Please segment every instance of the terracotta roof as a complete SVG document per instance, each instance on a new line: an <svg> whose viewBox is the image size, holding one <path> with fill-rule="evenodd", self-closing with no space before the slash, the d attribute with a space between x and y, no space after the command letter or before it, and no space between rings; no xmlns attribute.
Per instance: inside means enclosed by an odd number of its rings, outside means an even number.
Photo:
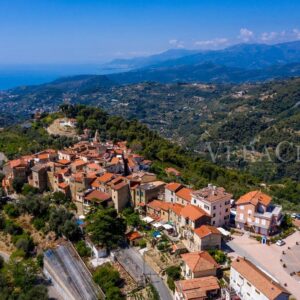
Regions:
<svg viewBox="0 0 300 300"><path fill-rule="evenodd" d="M176 281L175 284L177 291L184 294L184 299L187 300L196 300L204 298L206 298L209 291L212 291L220 289L220 287L217 278L213 276L209 276L205 277L192 279Z"/></svg>
<svg viewBox="0 0 300 300"><path fill-rule="evenodd" d="M202 189L195 191L192 193L195 198L204 198L204 200L212 203L214 202L223 201L227 201L231 199L233 195L229 193L227 193L223 187L222 187L209 186Z"/></svg>
<svg viewBox="0 0 300 300"><path fill-rule="evenodd" d="M195 252L183 254L181 256L183 260L192 272L197 272L214 269L218 268L219 266L218 264L210 254L206 251L198 251L200 252Z"/></svg>
<svg viewBox="0 0 300 300"><path fill-rule="evenodd" d="M175 175L176 176L180 176L181 174L177 169L170 167L165 169L166 173Z"/></svg>
<svg viewBox="0 0 300 300"><path fill-rule="evenodd" d="M167 189L171 191L176 192L181 188L183 187L180 183L172 182L170 183L169 183L164 187Z"/></svg>
<svg viewBox="0 0 300 300"><path fill-rule="evenodd" d="M69 187L69 186L66 182L62 182L58 184L59 188L65 189Z"/></svg>
<svg viewBox="0 0 300 300"><path fill-rule="evenodd" d="M191 194L193 191L192 189L186 188L185 187L176 192L176 196L185 200L189 202L191 202L191 198L192 198Z"/></svg>
<svg viewBox="0 0 300 300"><path fill-rule="evenodd" d="M24 161L23 159L17 159L9 161L9 164L11 168L22 167L26 167L27 165Z"/></svg>
<svg viewBox="0 0 300 300"><path fill-rule="evenodd" d="M259 202L260 203L264 205L267 206L271 203L272 199L269 195L262 193L264 192L258 191L252 191L240 197L236 203L238 205L243 204L250 203L256 206Z"/></svg>
<svg viewBox="0 0 300 300"><path fill-rule="evenodd" d="M49 154L47 153L42 153L44 154L39 154L38 157L38 159L43 159L41 160L45 159L49 159Z"/></svg>
<svg viewBox="0 0 300 300"><path fill-rule="evenodd" d="M72 161L72 166L76 167L85 165L86 163L86 162L80 159L77 160L76 159L73 163Z"/></svg>
<svg viewBox="0 0 300 300"><path fill-rule="evenodd" d="M95 163L89 163L87 166L87 168L96 170L100 170L101 168L101 166Z"/></svg>
<svg viewBox="0 0 300 300"><path fill-rule="evenodd" d="M287 290L282 287L266 274L249 261L244 258L238 258L232 262L231 267L237 271L242 276L248 281L255 286L256 289L266 296L269 300L276 299L281 293L290 294Z"/></svg>
<svg viewBox="0 0 300 300"><path fill-rule="evenodd" d="M170 204L159 200L154 200L150 202L146 206L156 210L161 210L161 209L166 211L170 208Z"/></svg>
<svg viewBox="0 0 300 300"><path fill-rule="evenodd" d="M190 204L186 206L181 210L180 215L186 218L188 218L193 221L194 221L200 218L208 215L204 210L196 206Z"/></svg>
<svg viewBox="0 0 300 300"><path fill-rule="evenodd" d="M179 216L181 212L181 211L184 207L185 206L176 203L174 204L170 204L170 210L172 210L175 214Z"/></svg>
<svg viewBox="0 0 300 300"><path fill-rule="evenodd" d="M131 233L126 234L126 236L129 241L134 241L132 240L138 239L142 237L139 233L140 232L135 231L133 232L129 232Z"/></svg>
<svg viewBox="0 0 300 300"><path fill-rule="evenodd" d="M211 234L216 234L221 235L220 231L215 227L213 226L207 225L203 225L198 228L194 230L194 233L198 235L201 238L203 238Z"/></svg>
<svg viewBox="0 0 300 300"><path fill-rule="evenodd" d="M85 196L85 200L86 199L90 201L102 202L107 200L111 199L111 196L109 194L99 191L95 190L89 193L89 194Z"/></svg>
<svg viewBox="0 0 300 300"><path fill-rule="evenodd" d="M107 182L112 180L114 178L115 174L111 173L108 173L110 172L104 174L98 178L99 182L107 183Z"/></svg>
<svg viewBox="0 0 300 300"><path fill-rule="evenodd" d="M66 159L60 159L62 160L58 160L57 163L65 165L67 165L71 163L72 162Z"/></svg>

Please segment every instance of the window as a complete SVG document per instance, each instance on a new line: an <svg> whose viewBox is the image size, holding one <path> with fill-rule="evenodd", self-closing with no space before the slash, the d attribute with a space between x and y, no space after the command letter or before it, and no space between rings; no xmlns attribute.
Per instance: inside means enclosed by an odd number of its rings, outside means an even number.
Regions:
<svg viewBox="0 0 300 300"><path fill-rule="evenodd" d="M239 277L241 280L245 280L244 279L240 274Z"/></svg>
<svg viewBox="0 0 300 300"><path fill-rule="evenodd" d="M212 225L215 225L215 221L214 222L213 220Z"/></svg>
<svg viewBox="0 0 300 300"><path fill-rule="evenodd" d="M252 212L249 208L248 213L250 216L252 213Z"/></svg>
<svg viewBox="0 0 300 300"><path fill-rule="evenodd" d="M209 206L208 205L204 205L204 209L209 210Z"/></svg>
<svg viewBox="0 0 300 300"><path fill-rule="evenodd" d="M217 215L214 213L213 216L214 217Z"/></svg>
<svg viewBox="0 0 300 300"><path fill-rule="evenodd" d="M244 205L241 205L240 208L242 210L244 210Z"/></svg>
<svg viewBox="0 0 300 300"><path fill-rule="evenodd" d="M261 223L263 224L261 225L266 225L266 220L262 219Z"/></svg>
<svg viewBox="0 0 300 300"><path fill-rule="evenodd" d="M213 206L213 210L217 209L216 208L216 206Z"/></svg>
<svg viewBox="0 0 300 300"><path fill-rule="evenodd" d="M197 199L194 199L194 203L195 205L197 201L195 200Z"/></svg>
<svg viewBox="0 0 300 300"><path fill-rule="evenodd" d="M244 218L244 216L242 212L240 215L240 220L243 220Z"/></svg>
<svg viewBox="0 0 300 300"><path fill-rule="evenodd" d="M259 224L259 218L255 218L255 223Z"/></svg>
<svg viewBox="0 0 300 300"><path fill-rule="evenodd" d="M224 211L228 212L228 208Z"/></svg>
<svg viewBox="0 0 300 300"><path fill-rule="evenodd" d="M226 205L230 204L230 201L226 201L225 204Z"/></svg>
<svg viewBox="0 0 300 300"><path fill-rule="evenodd" d="M248 282L247 283L247 284L250 288L252 285Z"/></svg>
<svg viewBox="0 0 300 300"><path fill-rule="evenodd" d="M260 293L256 288L255 291L257 294L261 294Z"/></svg>

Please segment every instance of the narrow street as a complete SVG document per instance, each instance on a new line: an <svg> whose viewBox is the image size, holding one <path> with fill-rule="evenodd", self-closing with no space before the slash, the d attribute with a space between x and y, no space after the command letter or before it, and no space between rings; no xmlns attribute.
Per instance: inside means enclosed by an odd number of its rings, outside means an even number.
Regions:
<svg viewBox="0 0 300 300"><path fill-rule="evenodd" d="M143 258L140 253L135 250L132 248L121 249L123 255L129 257L130 261L135 264L135 268L136 270L140 270L142 272L144 271L146 276L151 282L158 292L161 300L172 300L173 298L169 291L164 282L160 277L143 259Z"/></svg>

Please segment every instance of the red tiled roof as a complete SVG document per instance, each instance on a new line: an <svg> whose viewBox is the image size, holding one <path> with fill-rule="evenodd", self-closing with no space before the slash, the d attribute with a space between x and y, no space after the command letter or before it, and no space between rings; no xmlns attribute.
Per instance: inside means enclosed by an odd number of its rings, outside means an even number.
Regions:
<svg viewBox="0 0 300 300"><path fill-rule="evenodd" d="M164 187L167 189L171 191L176 192L182 187L183 187L180 183L172 182L170 183L169 183Z"/></svg>
<svg viewBox="0 0 300 300"><path fill-rule="evenodd" d="M238 205L243 204L250 203L256 206L259 202L260 203L264 205L267 206L271 203L272 199L273 198L268 195L263 193L264 192L258 191L252 191L240 197L236 203Z"/></svg>
<svg viewBox="0 0 300 300"><path fill-rule="evenodd" d="M186 206L181 210L180 215L186 218L188 218L193 221L197 221L196 220L208 215L205 211L200 208L196 206L190 204Z"/></svg>
<svg viewBox="0 0 300 300"><path fill-rule="evenodd" d="M194 230L194 233L198 235L200 238L204 238L204 237L209 235L212 234L216 234L221 235L220 231L215 227L213 226L207 225L203 225L198 228Z"/></svg>
<svg viewBox="0 0 300 300"><path fill-rule="evenodd" d="M275 299L282 293L289 294L289 292L282 287L266 274L245 258L240 258L240 257L231 263L231 267L237 271L242 276L248 280L253 286L263 294L270 300Z"/></svg>
<svg viewBox="0 0 300 300"><path fill-rule="evenodd" d="M172 210L175 214L179 216L181 212L181 211L184 207L185 206L176 203L175 204L171 204L170 206L170 210Z"/></svg>
<svg viewBox="0 0 300 300"><path fill-rule="evenodd" d="M179 171L174 168L170 167L165 169L166 173L175 175L176 176L180 176L181 174Z"/></svg>
<svg viewBox="0 0 300 300"><path fill-rule="evenodd" d="M128 233L127 232L126 236L129 241L132 241L137 239L142 238L142 234L141 236L140 233L136 231Z"/></svg>
<svg viewBox="0 0 300 300"><path fill-rule="evenodd" d="M161 209L165 211L167 211L170 207L170 203L168 203L158 200L154 200L150 202L146 206L156 210L161 210Z"/></svg>
<svg viewBox="0 0 300 300"><path fill-rule="evenodd" d="M69 187L69 186L66 182L62 182L58 184L59 188L65 189Z"/></svg>
<svg viewBox="0 0 300 300"><path fill-rule="evenodd" d="M107 182L112 180L115 176L115 174L111 173L108 173L110 172L104 174L98 178L99 182L107 183Z"/></svg>
<svg viewBox="0 0 300 300"><path fill-rule="evenodd" d="M176 281L175 283L176 289L179 293L183 293L185 298L183 299L187 300L191 300L206 299L207 297L208 292L216 290L219 290L220 288L217 278L213 276L206 276L208 277L195 278L193 279Z"/></svg>
<svg viewBox="0 0 300 300"><path fill-rule="evenodd" d="M72 163L72 166L76 167L86 165L84 164L88 164L86 162L80 159L76 160Z"/></svg>
<svg viewBox="0 0 300 300"><path fill-rule="evenodd" d="M192 198L191 194L193 191L192 189L186 188L185 187L181 189L177 192L176 191L176 196L185 200L189 202L191 202L191 198Z"/></svg>
<svg viewBox="0 0 300 300"><path fill-rule="evenodd" d="M99 191L95 190L89 193L89 194L85 196L85 199L91 201L101 202L111 199L111 196L109 194Z"/></svg>
<svg viewBox="0 0 300 300"><path fill-rule="evenodd" d="M67 165L71 163L72 162L66 159L60 159L62 160L58 160L57 163L65 165Z"/></svg>
<svg viewBox="0 0 300 300"><path fill-rule="evenodd" d="M200 251L198 252L186 253L181 255L182 258L184 262L188 265L189 269L193 272L205 271L206 270L216 269L220 266L218 264L210 254L206 251Z"/></svg>

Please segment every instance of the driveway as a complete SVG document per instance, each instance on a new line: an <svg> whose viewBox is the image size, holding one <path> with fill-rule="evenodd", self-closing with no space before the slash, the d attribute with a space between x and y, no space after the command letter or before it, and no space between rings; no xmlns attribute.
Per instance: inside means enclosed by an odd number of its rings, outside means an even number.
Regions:
<svg viewBox="0 0 300 300"><path fill-rule="evenodd" d="M274 244L270 246L259 244L256 240L249 238L247 234L245 234L242 236L232 236L235 238L233 240L227 243L227 246L231 248L233 252L229 253L230 256L240 256L245 257L253 263L262 269L268 274L276 280L282 285L286 284L285 288L290 292L291 292L296 299L300 299L300 277L294 276L290 276L286 268L283 268L282 263L279 261L282 257L282 251L288 252L289 251L288 247L292 248L296 245L296 241L300 243L300 232L298 231L285 239L286 245L281 247ZM299 272L300 270L300 263L299 265Z"/></svg>
<svg viewBox="0 0 300 300"><path fill-rule="evenodd" d="M126 257L126 262L130 262L130 267L140 274L139 278L143 273L149 278L149 279L158 292L161 300L172 300L173 298L170 293L164 282L160 277L144 260L140 253L132 248L127 248L125 249L120 250L122 257Z"/></svg>

